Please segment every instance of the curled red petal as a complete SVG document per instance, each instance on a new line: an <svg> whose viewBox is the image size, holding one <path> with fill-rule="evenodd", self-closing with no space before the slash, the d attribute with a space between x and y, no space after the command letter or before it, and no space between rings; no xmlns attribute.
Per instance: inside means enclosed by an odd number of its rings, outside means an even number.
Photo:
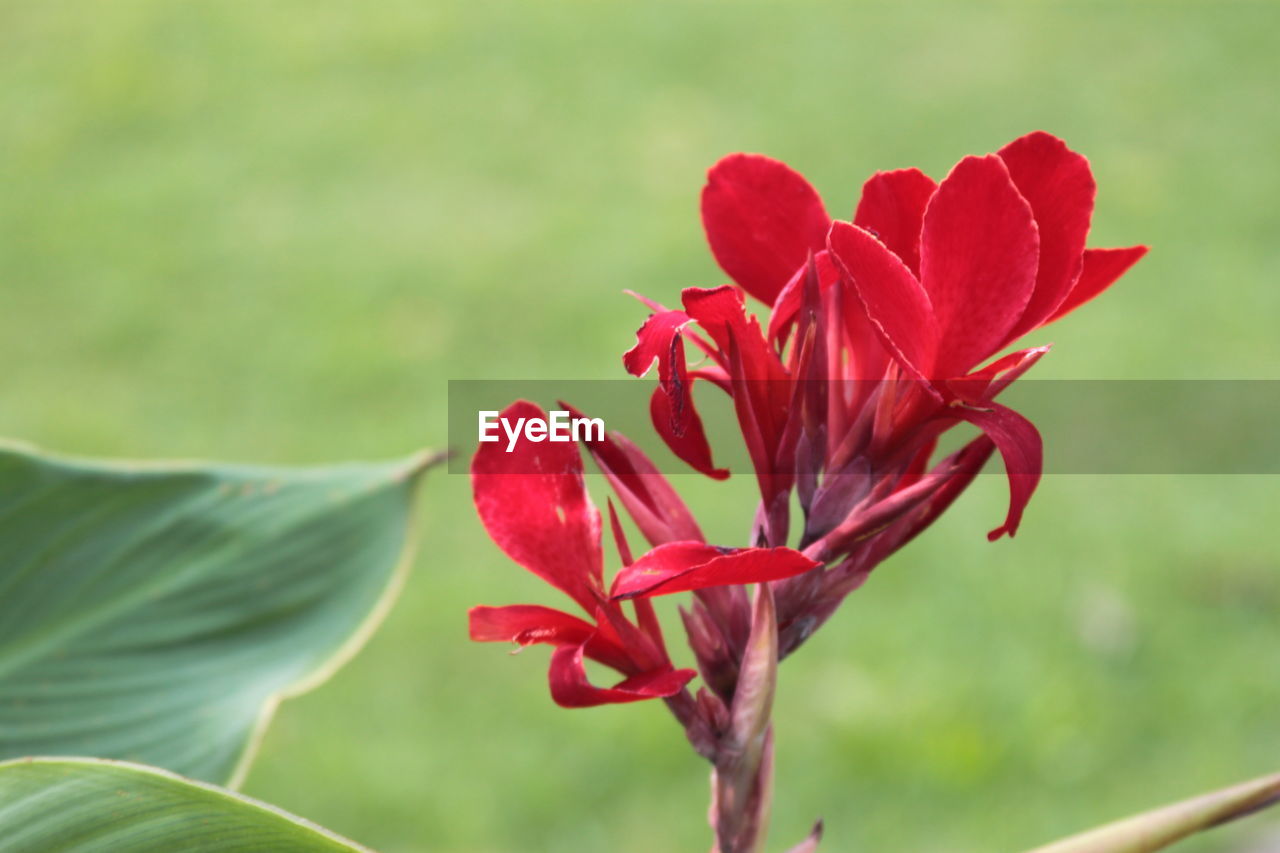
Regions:
<svg viewBox="0 0 1280 853"><path fill-rule="evenodd" d="M1042 325L1065 300L1079 276L1096 194L1096 186L1087 158L1069 149L1061 139L1042 131L1036 131L1011 142L998 152L1019 192L1032 208L1040 240L1039 260L1035 286L1022 317L1008 335L1006 343Z"/></svg>
<svg viewBox="0 0 1280 853"><path fill-rule="evenodd" d="M830 250L884 344L910 373L919 378L929 379L934 364L940 333L929 296L902 261L869 232L857 226L837 221L831 227L829 237Z"/></svg>
<svg viewBox="0 0 1280 853"><path fill-rule="evenodd" d="M692 319L683 312L668 310L650 315L637 332L637 343L623 355L624 368L634 376L643 377L657 360L659 367L659 380L665 386L669 386L678 369L683 367L683 359L677 362L675 353L679 343L680 332Z"/></svg>
<svg viewBox="0 0 1280 853"><path fill-rule="evenodd" d="M1041 477L1043 465L1042 441L1037 429L1029 420L1013 410L988 400L979 407L962 404L951 407L951 414L976 425L995 445L1004 460L1010 491L1010 504L1004 524L988 533L988 538L993 541L1006 533L1011 537L1015 535L1025 509Z"/></svg>
<svg viewBox="0 0 1280 853"><path fill-rule="evenodd" d="M570 596L590 613L594 610L602 584L601 518L586 492L580 451L574 443L531 442L522 435L509 453L505 435L499 441L481 443L470 466L475 507L490 537L511 559ZM539 406L520 400L503 411L499 417L514 425L520 418L546 418Z"/></svg>
<svg viewBox="0 0 1280 853"><path fill-rule="evenodd" d="M1142 245L1124 248L1087 249L1084 253L1082 270L1079 278L1065 300L1048 320L1056 320L1099 295L1123 275L1147 253L1148 247Z"/></svg>
<svg viewBox="0 0 1280 853"><path fill-rule="evenodd" d="M938 184L917 168L878 172L866 181L852 223L873 232L884 245L900 258L917 278L919 271L921 230L925 209Z"/></svg>
<svg viewBox="0 0 1280 853"><path fill-rule="evenodd" d="M801 574L820 565L799 552L785 547L765 548L725 549L699 542L674 542L655 548L618 573L613 585L612 597L616 599L669 594L716 586L737 585L777 580Z"/></svg>
<svg viewBox="0 0 1280 853"><path fill-rule="evenodd" d="M1024 312L1035 288L1039 241L1031 208L1016 188L1002 159L994 154L983 157L969 156L960 161L940 184L925 212L921 245L921 282L928 295L941 333L933 379L960 376L999 349Z"/></svg>
<svg viewBox="0 0 1280 853"><path fill-rule="evenodd" d="M725 157L709 170L701 201L702 221L711 250L723 270L749 294L769 305L810 253L821 250L830 219L817 192L800 174L779 161L764 156L739 153Z"/></svg>
<svg viewBox="0 0 1280 853"><path fill-rule="evenodd" d="M623 703L670 696L679 692L697 673L693 670L667 667L634 675L609 688L596 687L589 682L584 667L584 647L562 646L553 651L549 671L549 680L552 698L560 706L569 708L588 707L606 704Z"/></svg>

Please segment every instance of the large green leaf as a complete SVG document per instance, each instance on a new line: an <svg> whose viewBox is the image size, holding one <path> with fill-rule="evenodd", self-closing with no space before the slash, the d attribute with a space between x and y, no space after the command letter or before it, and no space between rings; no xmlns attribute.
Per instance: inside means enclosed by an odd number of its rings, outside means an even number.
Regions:
<svg viewBox="0 0 1280 853"><path fill-rule="evenodd" d="M1257 779L1137 815L1034 850L1028 853L1148 853L1162 849L1195 833L1246 816L1280 801L1280 773Z"/></svg>
<svg viewBox="0 0 1280 853"><path fill-rule="evenodd" d="M63 459L11 445L0 445L0 759L34 755L88 755L157 765L198 779L239 784L257 741L279 700L318 685L359 648L389 607L407 567L408 533L416 481L430 458L310 469L278 469L190 464L159 466L103 464Z"/></svg>
<svg viewBox="0 0 1280 853"><path fill-rule="evenodd" d="M275 853L349 853L366 850L317 826L268 805L221 788L183 778L163 770L124 762L67 758L36 758L0 763L0 853L120 853L173 853L230 853L234 851L271 851Z"/></svg>

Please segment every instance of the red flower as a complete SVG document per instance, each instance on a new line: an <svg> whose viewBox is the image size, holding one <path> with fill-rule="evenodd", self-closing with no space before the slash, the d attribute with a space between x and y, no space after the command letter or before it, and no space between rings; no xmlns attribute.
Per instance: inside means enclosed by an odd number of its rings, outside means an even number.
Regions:
<svg viewBox="0 0 1280 853"><path fill-rule="evenodd" d="M640 452L614 437L601 444L596 456L645 535L668 541L632 562L615 515L613 528L625 566L615 579L611 593L604 590L600 516L586 492L579 450L573 444L521 441L509 452L496 442L479 445L471 470L476 508L489 535L509 557L575 601L591 621L539 604L473 608L469 613L472 640L554 645L549 674L552 698L563 707L581 707L676 695L695 674L693 670L674 668L666 652L661 629L648 597L727 584L745 584L784 578L813 569L815 562L790 549L729 549L706 545L683 505ZM611 688L590 685L583 664L588 658L618 671L625 678ZM546 417L536 405L521 400L501 413L507 419ZM634 622L623 613L622 599L632 599Z"/></svg>
<svg viewBox="0 0 1280 853"><path fill-rule="evenodd" d="M641 376L657 358L662 382L654 397L655 426L676 453L704 472L717 474L690 396L692 379L706 378L731 393L761 488L763 533L772 544L785 540L786 493L795 474L842 473L859 458L880 473L891 459L902 487L910 484L912 467L922 470L937 434L960 421L973 422L999 448L1011 476L1011 506L1005 522L991 537L1014 532L1040 473L1040 439L1032 423L992 399L1048 350L1044 346L1020 351L975 371L979 364L1028 332L1063 315L1101 292L1144 254L1147 248L1084 249L1096 189L1086 160L1050 134L1036 132L1012 142L995 155L964 158L939 185L914 168L875 174L866 184L852 222L831 222L817 193L800 175L776 160L757 155L731 154L711 169L702 196L703 221L713 254L742 290L773 306L766 338L734 287L684 291L684 311L661 311L651 316L623 361L630 372ZM688 372L677 336L689 338L710 357L711 365ZM796 387L806 382L829 384L825 389ZM711 342L693 333L699 325Z"/></svg>
<svg viewBox="0 0 1280 853"><path fill-rule="evenodd" d="M852 222L831 221L816 190L785 164L760 155L732 154L711 168L702 196L703 222L712 253L737 286L684 290L682 311L655 307L623 361L629 372L642 376L657 360L660 380L651 405L655 428L675 453L698 470L719 478L690 390L702 378L730 394L762 495L752 544L780 546L788 541L790 494L794 487L805 515L803 553L832 568L782 583L777 590L784 654L805 638L878 563L921 531L959 494L996 448L1003 457L1010 484L1009 513L990 538L1014 534L1042 472L1041 438L1032 423L993 399L1049 350L1045 345L1018 351L980 366L1017 339L1099 294L1145 254L1147 248L1085 249L1096 188L1086 159L1049 134L1034 132L989 156L964 158L939 185L915 168L878 173L866 182ZM939 434L966 420L984 433L958 453L935 463L932 458ZM743 291L772 306L767 330L746 313ZM707 358L693 369L686 366L683 341L691 341Z"/></svg>
<svg viewBox="0 0 1280 853"><path fill-rule="evenodd" d="M471 610L472 639L553 644L550 678L553 699L566 707L663 697L695 748L714 765L712 819L719 849L755 849L767 818L772 760L771 712L777 663L807 639L883 560L925 529L960 495L997 449L1003 457L1010 485L1009 513L990 538L1014 534L1041 473L1041 439L1033 424L994 399L1048 351L1044 345L997 356L1015 341L1096 296L1138 260L1147 249L1085 249L1096 188L1086 160L1046 133L1032 133L987 156L963 158L940 184L914 169L877 173L867 181L851 222L831 221L816 190L785 164L759 155L732 154L711 168L702 196L703 223L713 254L736 284L684 290L678 310L642 299L652 309L623 365L635 376L659 368L649 414L671 451L699 472L723 479L692 397L694 383L707 382L730 396L761 496L747 549L710 546L682 500L637 447L616 432L586 446L651 550L633 560L611 502L610 519L622 566L606 592L599 516L586 493L579 450L566 444L521 442L511 454L497 444L482 444L471 465L476 505L488 533L510 557L575 600L588 619L536 604ZM693 671L673 668L650 597L688 591L694 594L681 615L705 688L689 694ZM939 436L966 421L983 434L941 461L934 458ZM588 658L618 671L623 680L608 689L589 684L583 665ZM804 516L797 550L787 548L793 491ZM507 419L542 417L538 407L520 401L503 413ZM747 311L745 294L771 307L767 327ZM693 366L686 360L686 341L702 354Z"/></svg>

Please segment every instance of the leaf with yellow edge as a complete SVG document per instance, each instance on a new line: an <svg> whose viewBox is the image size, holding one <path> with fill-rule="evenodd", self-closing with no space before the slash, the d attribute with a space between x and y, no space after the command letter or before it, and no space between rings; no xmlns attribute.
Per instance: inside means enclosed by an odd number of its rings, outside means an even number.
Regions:
<svg viewBox="0 0 1280 853"><path fill-rule="evenodd" d="M256 743L278 702L322 682L360 647L388 610L408 566L410 522L418 478L434 457L320 468L263 468L212 464L136 465L67 459L16 446L0 444L0 760L35 755L85 755L147 763L207 781L236 785L243 778Z"/></svg>
<svg viewBox="0 0 1280 853"><path fill-rule="evenodd" d="M274 853L367 853L371 852L318 826L276 808L225 789L187 779L157 768L123 762L75 758L34 758L0 763L0 853L122 853L226 853L230 851L270 851Z"/></svg>

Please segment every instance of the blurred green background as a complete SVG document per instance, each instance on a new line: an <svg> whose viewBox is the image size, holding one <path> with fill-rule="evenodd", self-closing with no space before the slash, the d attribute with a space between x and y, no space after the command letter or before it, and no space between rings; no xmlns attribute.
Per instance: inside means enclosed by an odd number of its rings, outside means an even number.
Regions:
<svg viewBox="0 0 1280 853"><path fill-rule="evenodd" d="M1261 3L940 5L760 4L166 2L0 3L0 433L75 453L302 463L400 454L444 441L448 378L613 378L643 314L623 288L671 301L680 287L721 281L702 240L695 207L704 168L729 150L767 151L809 174L836 215L849 216L860 183L873 169L917 165L940 177L955 159L1045 127L1091 157L1101 187L1093 245L1152 244L1153 253L1105 299L1031 340L1057 343L1037 375L1076 378L1280 378L1278 5ZM1051 477L1042 485L1017 540L987 545L983 534L1003 516L1004 485L987 476L931 532L893 559L781 673L774 849L784 849L824 815L830 850L982 852L1019 849L1122 814L1280 767L1280 576L1275 524L1280 482L1265 477ZM658 703L568 712L549 702L543 648L517 656L465 640L467 606L554 599L489 544L472 513L465 477L439 474L428 482L421 508L421 556L400 604L366 651L322 689L282 706L246 790L384 851L691 851L707 848L705 770ZM678 478L714 539L739 541L751 511L751 484ZM1187 851L1267 850L1265 818L1207 835Z"/></svg>

